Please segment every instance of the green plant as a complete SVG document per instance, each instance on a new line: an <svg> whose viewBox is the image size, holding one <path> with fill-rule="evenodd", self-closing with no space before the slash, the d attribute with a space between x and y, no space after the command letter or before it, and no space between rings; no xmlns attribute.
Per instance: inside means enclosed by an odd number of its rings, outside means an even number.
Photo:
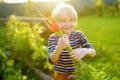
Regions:
<svg viewBox="0 0 120 80"><path fill-rule="evenodd" d="M3 62L2 60L2 63L5 63L1 66L2 68L3 71L4 69L4 79L10 80L21 80L19 79L15 79L17 78L13 75L18 75L19 77L25 75L26 75L29 80L29 77L33 77L36 75L30 75L35 73L32 72L34 71L30 69L30 67L34 67L39 69L43 71L52 69L47 61L47 46L46 48L44 40L41 36L42 33L44 33L44 27L42 27L39 23L35 23L32 27L28 22L18 20L15 15L11 15L10 18L10 19L7 23L6 21L6 26L1 28L0 31L0 37L2 40L0 42L0 49L4 50L3 51L3 54L7 56L8 59ZM14 65L10 67L6 67L6 64L4 64L11 59L14 63ZM4 58L1 59L4 60ZM28 69L25 69L26 68Z"/></svg>

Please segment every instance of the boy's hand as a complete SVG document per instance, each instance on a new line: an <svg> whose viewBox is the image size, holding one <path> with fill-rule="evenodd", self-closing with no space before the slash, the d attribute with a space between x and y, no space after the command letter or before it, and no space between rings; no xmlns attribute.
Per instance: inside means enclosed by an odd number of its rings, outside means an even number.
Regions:
<svg viewBox="0 0 120 80"><path fill-rule="evenodd" d="M65 33L63 36L59 38L58 42L58 46L62 49L66 48L69 44L69 40L67 35Z"/></svg>
<svg viewBox="0 0 120 80"><path fill-rule="evenodd" d="M85 48L80 48L82 49L77 49L73 50L70 54L71 54L71 58L72 57L77 61L83 58L87 53L87 49Z"/></svg>

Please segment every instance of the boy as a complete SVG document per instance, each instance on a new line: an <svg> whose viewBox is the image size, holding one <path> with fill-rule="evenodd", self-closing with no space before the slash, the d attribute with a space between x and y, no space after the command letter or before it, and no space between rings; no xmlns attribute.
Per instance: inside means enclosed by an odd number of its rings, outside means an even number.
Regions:
<svg viewBox="0 0 120 80"><path fill-rule="evenodd" d="M93 47L88 41L82 32L73 29L77 21L77 13L74 8L70 5L68 4L62 3L58 5L53 11L53 15L52 15L58 22L61 27L61 31L63 35L64 36L60 37L56 34L55 33L50 36L49 39L48 43L49 53L49 60L52 65L53 65L53 69L55 70L56 74L54 80L75 80L75 77L71 75L74 73L74 68L75 70L71 57L75 59L77 61L81 59L85 56L91 56L91 57L95 56L96 53L94 49L93 48ZM69 44L72 48L74 50L70 53L69 54L66 48Z"/></svg>

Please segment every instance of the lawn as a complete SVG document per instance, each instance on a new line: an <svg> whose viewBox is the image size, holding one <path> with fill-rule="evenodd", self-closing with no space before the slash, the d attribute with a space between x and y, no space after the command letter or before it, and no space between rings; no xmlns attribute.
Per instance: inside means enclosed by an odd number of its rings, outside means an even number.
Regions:
<svg viewBox="0 0 120 80"><path fill-rule="evenodd" d="M93 15L89 16L79 17L78 22L75 28L82 31L86 36L91 43L92 43L95 48L97 53L96 57L95 57L92 59L90 58L86 60L86 57L85 60L87 61L92 65L98 69L98 70L102 70L109 74L112 78L109 80L118 80L120 77L120 67L119 69L120 63L120 48L119 50L120 46L120 36L119 38L120 30L119 32L120 28L120 16L116 16L112 17L107 15L108 16L99 17L96 15Z"/></svg>

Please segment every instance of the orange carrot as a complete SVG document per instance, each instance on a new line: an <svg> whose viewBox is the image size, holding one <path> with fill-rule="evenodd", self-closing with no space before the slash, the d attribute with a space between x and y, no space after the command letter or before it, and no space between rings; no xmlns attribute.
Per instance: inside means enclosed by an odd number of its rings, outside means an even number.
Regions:
<svg viewBox="0 0 120 80"><path fill-rule="evenodd" d="M52 20L47 22L45 20L46 25L47 23L48 29L52 32L59 32L60 30L60 26L58 22L57 22L55 18L52 18Z"/></svg>
<svg viewBox="0 0 120 80"><path fill-rule="evenodd" d="M52 18L53 26L51 27L53 27L55 31L60 31L60 26L58 22L57 22L55 18Z"/></svg>
<svg viewBox="0 0 120 80"><path fill-rule="evenodd" d="M48 21L49 22L45 21L46 24L48 28L51 32L55 32L55 30L51 27L53 26L52 22Z"/></svg>
<svg viewBox="0 0 120 80"><path fill-rule="evenodd" d="M49 22L49 26L48 27L51 32L55 32L54 26L53 22Z"/></svg>

